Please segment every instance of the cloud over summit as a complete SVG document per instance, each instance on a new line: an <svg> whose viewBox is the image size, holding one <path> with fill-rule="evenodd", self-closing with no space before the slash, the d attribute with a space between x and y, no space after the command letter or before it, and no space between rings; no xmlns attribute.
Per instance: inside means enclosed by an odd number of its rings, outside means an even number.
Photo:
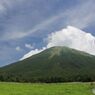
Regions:
<svg viewBox="0 0 95 95"><path fill-rule="evenodd" d="M28 53L29 54L23 55L25 56L21 59L24 59L31 56L32 55L36 54L48 48L55 46L65 46L79 50L89 53L95 55L95 37L91 34L83 31L77 28L71 26L67 26L67 28L65 28L59 31L54 32L50 34L49 35L47 39L47 46L43 49L39 49L41 50L37 49L33 50Z"/></svg>
<svg viewBox="0 0 95 95"><path fill-rule="evenodd" d="M71 26L68 26L68 27L59 31L55 32L51 34L50 35L48 38L48 42L47 47L58 46L66 46L79 50L84 51L91 54L95 55L95 37L89 33L87 33L81 30Z"/></svg>

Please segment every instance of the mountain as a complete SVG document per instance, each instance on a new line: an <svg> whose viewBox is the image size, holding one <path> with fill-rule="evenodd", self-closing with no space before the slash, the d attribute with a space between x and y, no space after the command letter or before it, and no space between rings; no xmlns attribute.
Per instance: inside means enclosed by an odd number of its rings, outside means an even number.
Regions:
<svg viewBox="0 0 95 95"><path fill-rule="evenodd" d="M62 82L79 81L95 81L95 56L89 54L81 51L75 50L71 48L66 47L56 46L43 51L40 53L32 56L28 58L18 62L8 65L4 67L0 68L0 80L3 81L10 81L27 82Z"/></svg>

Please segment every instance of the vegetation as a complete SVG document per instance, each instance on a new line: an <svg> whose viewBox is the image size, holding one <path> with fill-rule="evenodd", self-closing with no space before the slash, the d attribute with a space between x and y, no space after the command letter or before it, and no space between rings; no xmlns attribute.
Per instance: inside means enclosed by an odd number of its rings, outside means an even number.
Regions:
<svg viewBox="0 0 95 95"><path fill-rule="evenodd" d="M26 83L28 84L24 83L0 83L0 95L94 95L92 91L92 85L89 83L64 83L58 84L60 83L56 84L38 84L40 83L36 84L34 84Z"/></svg>
<svg viewBox="0 0 95 95"><path fill-rule="evenodd" d="M86 82L91 81L95 81L95 56L79 51L70 48L64 47L53 47L51 48L46 50L38 54L26 59L15 63L1 68L0 71L0 80L2 81L6 81L11 82L9 81L16 82L44 82L48 83L59 82L65 82L84 81Z"/></svg>

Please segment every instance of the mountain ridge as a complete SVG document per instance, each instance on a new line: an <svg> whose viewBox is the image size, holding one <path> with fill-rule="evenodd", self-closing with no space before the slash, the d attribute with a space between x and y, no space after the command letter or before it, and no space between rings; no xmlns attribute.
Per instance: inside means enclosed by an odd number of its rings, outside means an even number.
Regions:
<svg viewBox="0 0 95 95"><path fill-rule="evenodd" d="M65 46L54 46L52 47L51 48L52 49L54 49L58 50L59 48L60 52L62 50L67 50L65 49L72 50L78 52L87 56L94 56L94 55L87 53L87 52L75 49ZM40 53L34 54L36 55L41 53L45 51L46 50L43 51L41 51ZM27 58L26 59L30 58L31 57L35 55L33 55ZM50 49L50 48L45 49L47 50ZM25 60L24 58L23 60L19 60L21 61Z"/></svg>
<svg viewBox="0 0 95 95"><path fill-rule="evenodd" d="M91 55L87 53L70 48L66 47L58 46L54 47L52 47L41 52L28 58L23 60L6 66L1 68L0 71L0 80L3 81L11 81L28 82L63 82L68 81L66 82L73 81L95 81L95 56Z"/></svg>

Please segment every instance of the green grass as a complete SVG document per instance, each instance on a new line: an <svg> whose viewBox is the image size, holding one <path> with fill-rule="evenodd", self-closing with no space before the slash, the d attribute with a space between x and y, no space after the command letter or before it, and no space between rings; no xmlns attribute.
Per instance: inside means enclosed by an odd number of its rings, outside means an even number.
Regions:
<svg viewBox="0 0 95 95"><path fill-rule="evenodd" d="M36 84L32 83L34 84L30 83L32 84L28 83L0 83L0 95L94 95L92 92L92 88L90 83L60 83L54 84L56 83L50 84L43 84L37 83L39 84L35 83Z"/></svg>

